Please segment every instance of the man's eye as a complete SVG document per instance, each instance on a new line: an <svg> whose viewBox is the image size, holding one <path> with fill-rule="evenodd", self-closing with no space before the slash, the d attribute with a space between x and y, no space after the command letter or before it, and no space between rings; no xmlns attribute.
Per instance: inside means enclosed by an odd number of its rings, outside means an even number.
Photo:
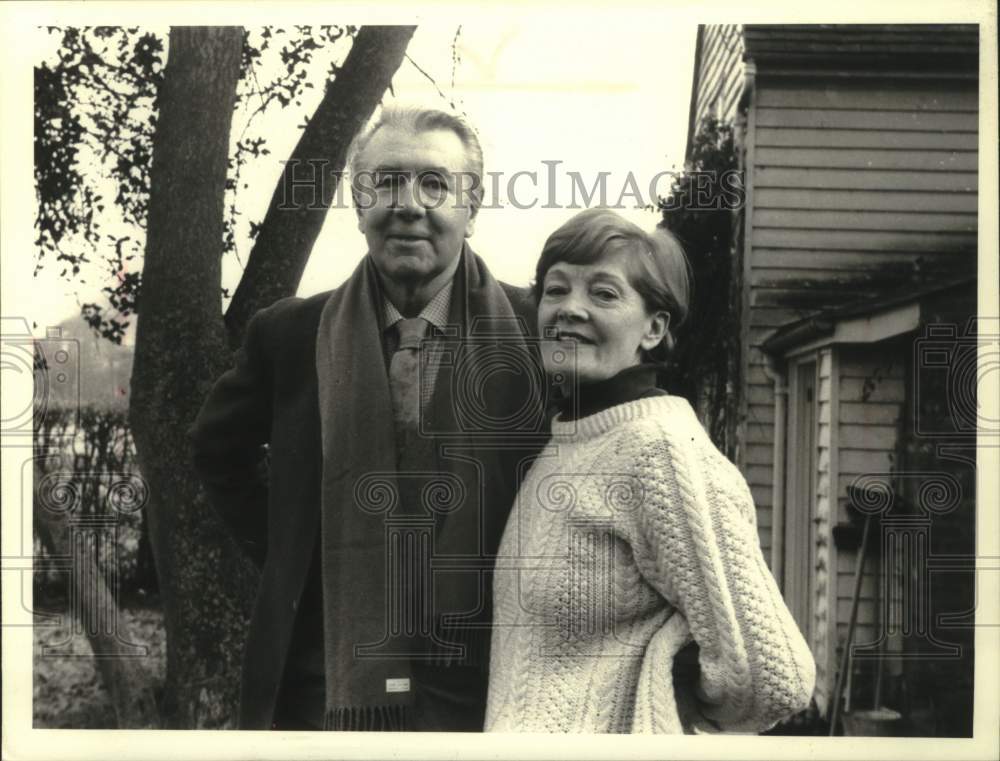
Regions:
<svg viewBox="0 0 1000 761"><path fill-rule="evenodd" d="M544 288L543 294L549 296L556 296L565 294L567 289L563 286L551 285Z"/></svg>
<svg viewBox="0 0 1000 761"><path fill-rule="evenodd" d="M421 185L424 189L439 191L447 188L447 183L444 177L438 174L432 173L421 176Z"/></svg>

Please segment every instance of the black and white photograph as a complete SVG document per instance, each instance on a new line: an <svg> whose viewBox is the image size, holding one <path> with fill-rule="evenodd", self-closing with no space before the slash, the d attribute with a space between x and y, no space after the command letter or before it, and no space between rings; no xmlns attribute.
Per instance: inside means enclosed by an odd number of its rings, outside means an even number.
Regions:
<svg viewBox="0 0 1000 761"><path fill-rule="evenodd" d="M3 759L178 758L996 758L1000 753L1000 312L996 5L974 0L958 4L852 3L812 11L773 3L384 5L337 3L10 3L0 10L0 260L2 264L2 645Z"/></svg>

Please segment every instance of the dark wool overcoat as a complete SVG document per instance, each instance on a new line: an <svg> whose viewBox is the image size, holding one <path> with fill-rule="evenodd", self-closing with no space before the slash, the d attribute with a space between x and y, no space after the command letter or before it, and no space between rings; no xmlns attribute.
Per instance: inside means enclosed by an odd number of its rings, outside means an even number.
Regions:
<svg viewBox="0 0 1000 761"><path fill-rule="evenodd" d="M214 506L241 547L260 569L260 582L244 655L239 726L244 729L270 729L297 613L320 529L322 466L321 436L316 357L317 332L321 313L331 291L305 299L287 298L258 313L251 321L243 346L237 352L235 366L220 378L211 391L191 431L194 463ZM488 516L498 539L517 489L515 479L508 474L493 483ZM516 315L535 336L537 312L530 291L500 283Z"/></svg>

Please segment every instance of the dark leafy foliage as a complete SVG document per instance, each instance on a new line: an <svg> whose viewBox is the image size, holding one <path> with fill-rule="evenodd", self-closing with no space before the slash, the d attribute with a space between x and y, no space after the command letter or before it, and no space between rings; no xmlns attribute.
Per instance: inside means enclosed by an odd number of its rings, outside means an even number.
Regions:
<svg viewBox="0 0 1000 761"><path fill-rule="evenodd" d="M42 254L53 252L57 259L66 263L62 274L78 275L81 263L87 261L85 254L75 257L62 251L60 244L66 235L81 234L88 243L95 242L97 235L94 211L101 199L87 186L77 168L77 159L84 130L78 117L73 113L66 83L59 72L44 64L34 70L35 123L34 128L34 160L39 209L36 226L38 232L36 240Z"/></svg>
<svg viewBox="0 0 1000 761"><path fill-rule="evenodd" d="M312 89L315 85L307 79L307 68L312 62L314 54L346 37L350 38L356 35L358 28L353 26L320 26L315 28L308 26L295 26L293 35L280 28L263 27L258 34L245 31L241 72L241 80L256 79L256 65L261 62L266 52L283 37L287 39L278 52L280 61L286 71L263 85L258 82L254 96L260 100L256 112L260 114L276 101L283 107L291 104L300 105L299 99L304 89ZM338 68L334 63L329 70L328 81L332 81Z"/></svg>
<svg viewBox="0 0 1000 761"><path fill-rule="evenodd" d="M734 454L733 427L738 413L739 323L738 235L742 205L742 182L732 124L708 118L703 121L693 139L690 156L683 172L674 179L668 197L660 200L662 224L681 241L688 256L693 277L692 302L687 322L678 332L676 349L671 358L667 381L672 392L688 398L698 411L716 444L729 455Z"/></svg>
<svg viewBox="0 0 1000 761"><path fill-rule="evenodd" d="M80 308L85 319L98 334L120 344L139 305L141 282L139 267L131 264L142 251L148 202L153 136L157 120L157 97L166 58L165 32L119 27L48 28L60 41L55 59L34 69L34 163L38 212L36 218L37 269L53 258L62 265L61 276L82 280L93 263L111 282L102 289L108 303L85 303ZM273 107L302 107L304 94L316 86L310 71L321 50L333 56L333 45L356 36L357 26L296 26L287 30L267 27L244 34L241 77L236 108L249 113L229 162L223 251L237 252L238 194L248 186L241 184L241 171L248 162L270 154L264 138L250 133L256 119ZM257 72L262 68L273 69L275 59L280 65L277 75L261 80ZM332 61L327 70L327 82L335 76L339 67Z"/></svg>
<svg viewBox="0 0 1000 761"><path fill-rule="evenodd" d="M125 271L126 263L134 257L134 243L129 237L102 230L101 220L111 219L103 193L113 190L118 219L126 226L145 227L153 132L155 128L155 99L164 63L164 43L157 35L134 28L100 27L94 28L49 28L50 33L61 35L56 62L35 68L35 177L38 212L36 222L39 267L49 255L66 264L61 274L74 277L81 276L81 267L97 258L118 278L118 286L105 288L116 314L108 318L99 304L85 304L82 312L93 328L118 344L137 305L138 275Z"/></svg>
<svg viewBox="0 0 1000 761"><path fill-rule="evenodd" d="M42 474L62 473L78 494L70 519L92 516L105 516L115 520L115 542L99 560L108 576L116 579L122 591L130 595L148 594L157 590L157 580L149 542L144 510L133 511L117 511L113 509L109 491L112 481L124 474L132 474L141 480L136 460L135 447L124 411L85 405L77 412L66 408L50 410L42 419L35 438L35 453L41 456ZM59 596L66 581L65 575L49 569L44 552L39 544L40 560L36 574L36 588L47 596Z"/></svg>

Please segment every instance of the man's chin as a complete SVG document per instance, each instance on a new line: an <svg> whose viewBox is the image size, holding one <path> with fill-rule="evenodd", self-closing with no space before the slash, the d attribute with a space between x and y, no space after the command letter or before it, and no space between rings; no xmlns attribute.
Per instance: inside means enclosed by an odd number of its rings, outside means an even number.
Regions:
<svg viewBox="0 0 1000 761"><path fill-rule="evenodd" d="M429 240L415 238L411 239L391 238L384 242L384 253L387 258L404 260L434 258L434 249Z"/></svg>
<svg viewBox="0 0 1000 761"><path fill-rule="evenodd" d="M426 258L418 252L412 251L400 251L392 248L372 257L374 262L381 273L388 277L398 278L411 277L419 277L426 274L430 268Z"/></svg>
<svg viewBox="0 0 1000 761"><path fill-rule="evenodd" d="M402 282L420 281L428 279L433 276L425 263L418 259L408 257L404 259L394 259L390 264L388 268L387 275L395 280Z"/></svg>

